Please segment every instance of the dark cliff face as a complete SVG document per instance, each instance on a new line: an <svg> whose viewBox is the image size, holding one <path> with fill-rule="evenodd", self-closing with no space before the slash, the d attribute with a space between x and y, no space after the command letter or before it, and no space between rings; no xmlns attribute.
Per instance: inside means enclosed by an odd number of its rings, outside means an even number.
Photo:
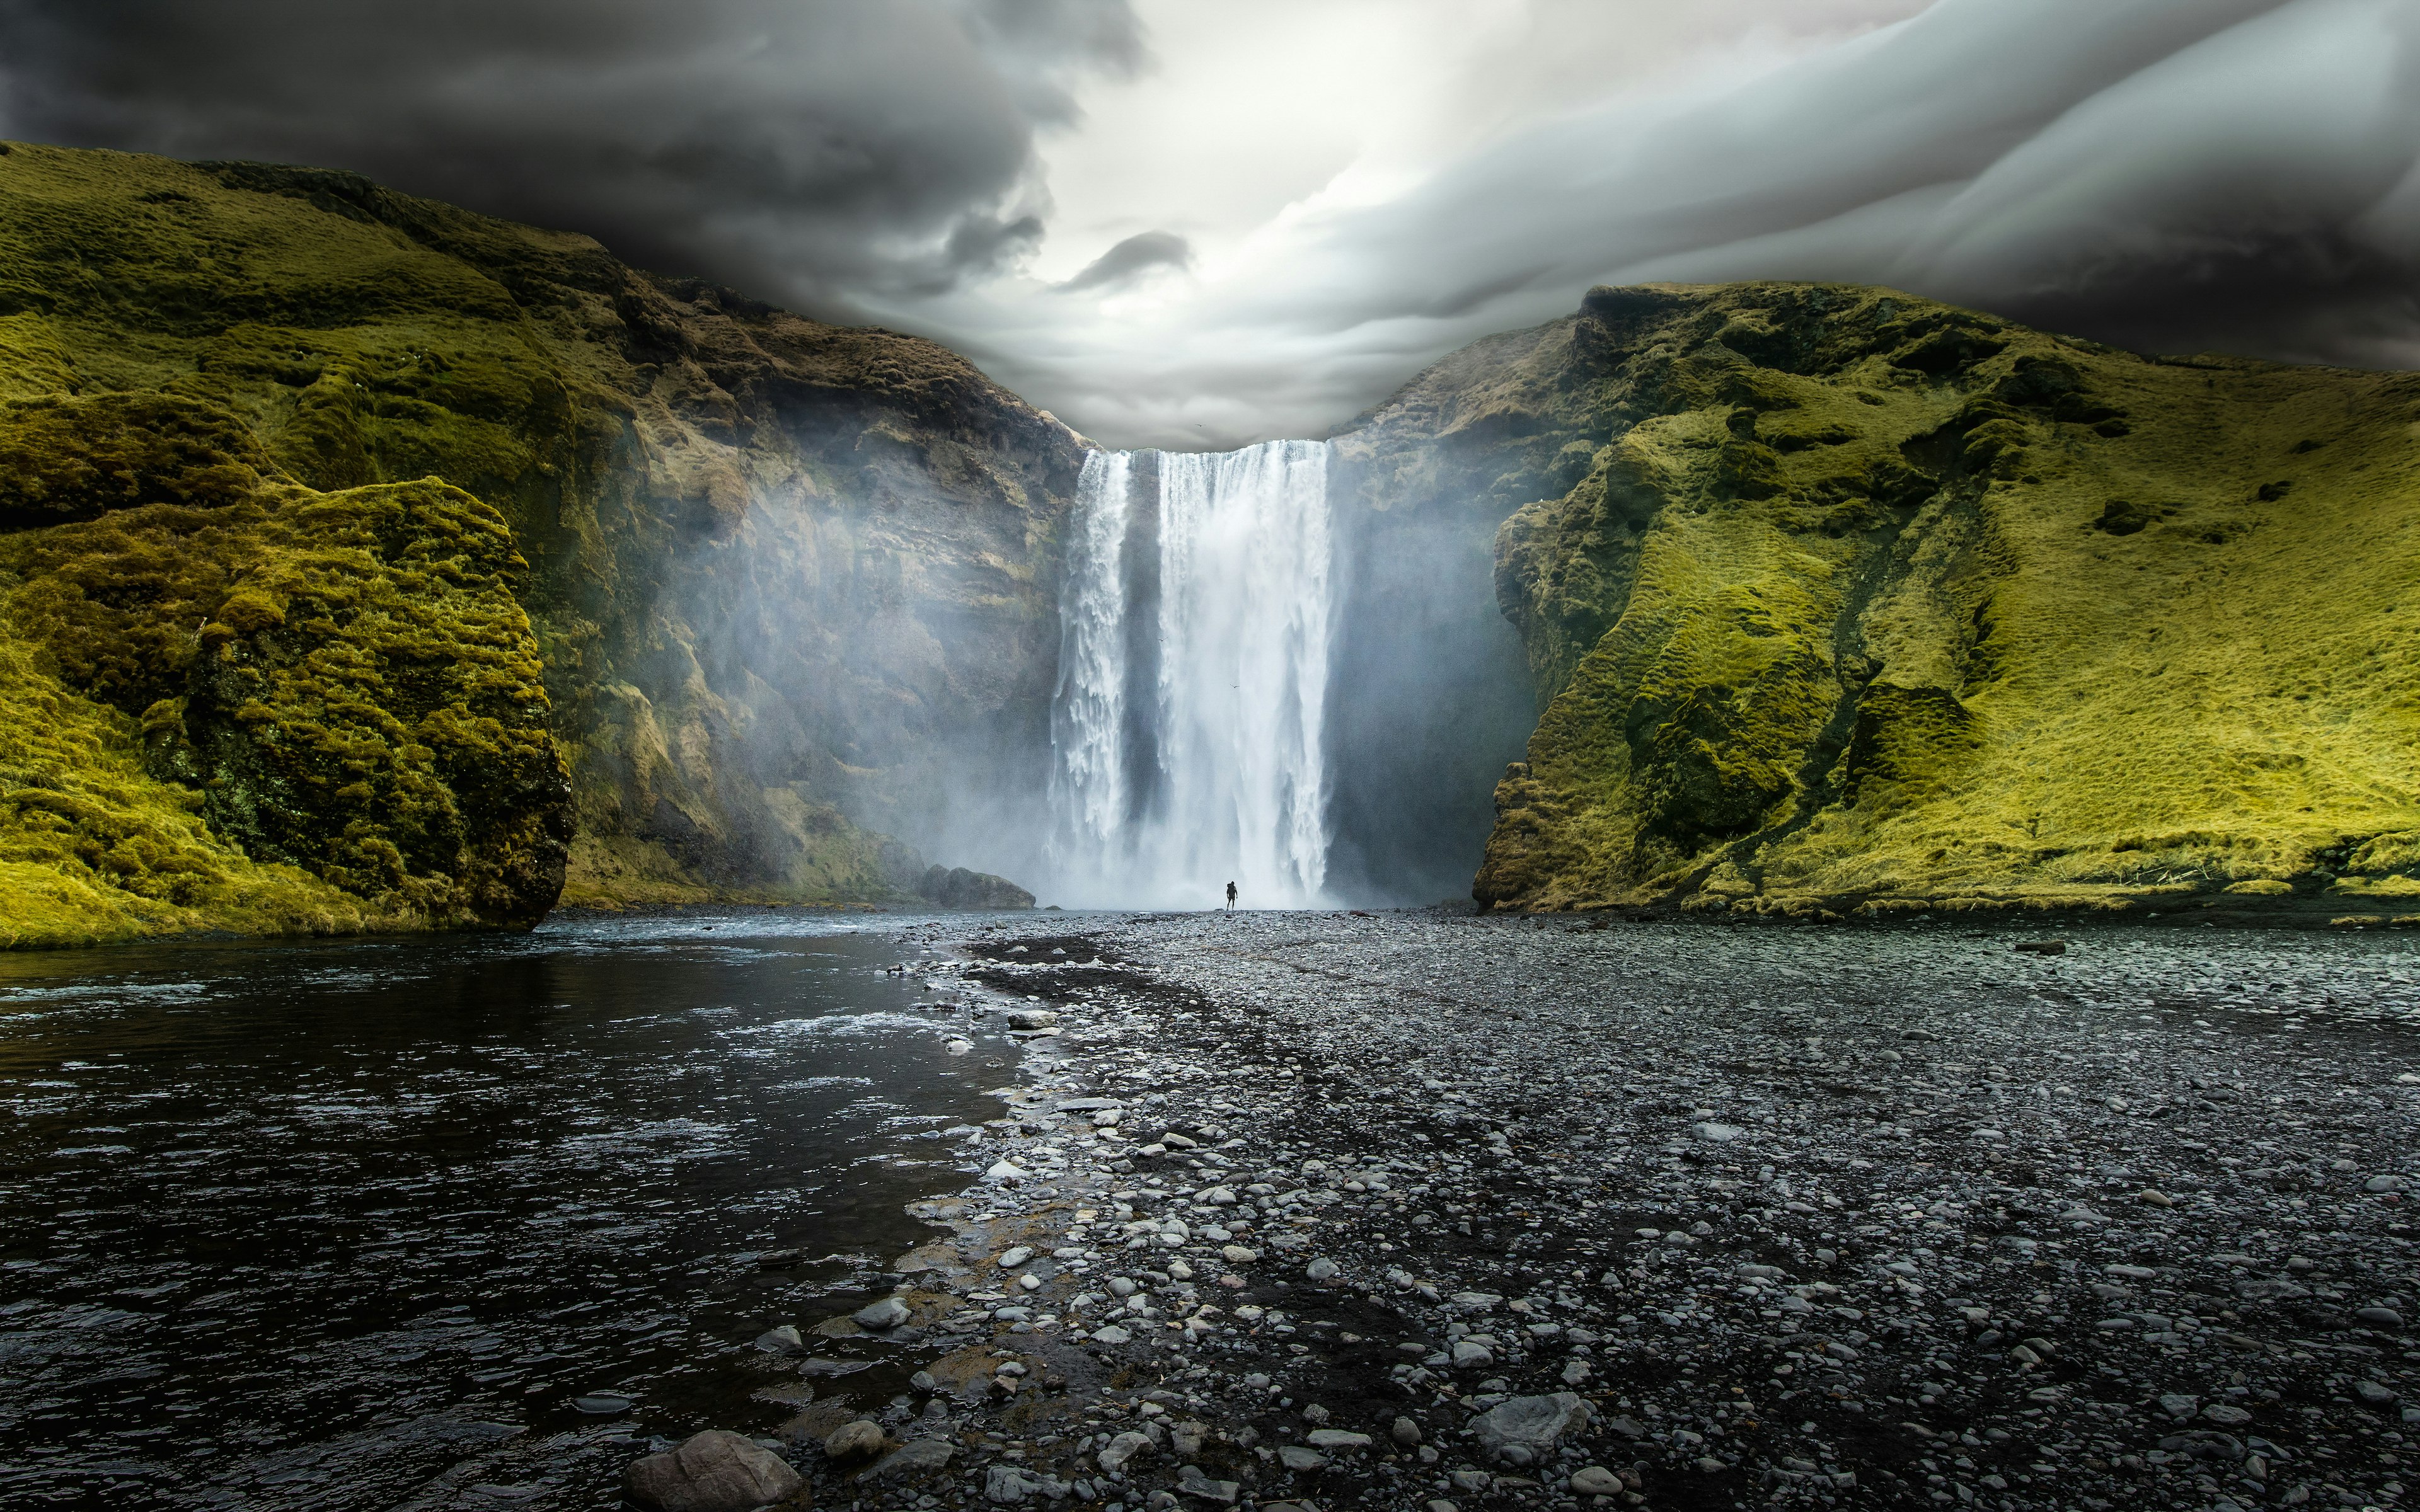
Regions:
<svg viewBox="0 0 2420 1512"><path fill-rule="evenodd" d="M1057 636L1051 562L1082 451L1078 438L927 341L815 324L712 287L638 273L584 238L501 224L334 173L13 146L0 160L0 685L15 732L0 756L0 866L24 893L17 939L79 938L209 924L249 929L529 921L555 900L874 899L913 888L924 861L878 831L942 848L968 815L1039 788Z"/></svg>
<svg viewBox="0 0 2420 1512"><path fill-rule="evenodd" d="M2409 911L2420 889L2420 641L2408 618L2420 580L2420 492L2412 483L2420 379L2209 359L2149 360L1883 290L1785 285L1597 290L1575 317L1477 344L1436 365L1338 440L1363 501L1493 529L1496 599L1520 635L1543 715L1504 780L1475 894L1498 907L1597 907L1663 901L1744 912L2149 906L2199 893L2225 903L2300 895L2323 909Z"/></svg>

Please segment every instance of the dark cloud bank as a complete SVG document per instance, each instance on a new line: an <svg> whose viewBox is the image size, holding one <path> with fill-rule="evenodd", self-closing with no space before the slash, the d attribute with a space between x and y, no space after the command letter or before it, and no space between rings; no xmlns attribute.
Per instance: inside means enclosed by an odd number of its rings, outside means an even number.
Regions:
<svg viewBox="0 0 2420 1512"><path fill-rule="evenodd" d="M0 0L0 100L16 136L194 157L243 157L351 168L408 191L535 224L592 233L641 266L709 275L844 316L869 298L929 294L1008 266L1038 241L1048 202L1032 170L1035 130L1071 116L1070 87L1089 71L1130 72L1143 62L1142 37L1125 0Z"/></svg>
<svg viewBox="0 0 2420 1512"><path fill-rule="evenodd" d="M1185 242L1163 231L1131 239L1058 287L985 280L1017 264L1048 223L1034 134L1071 117L1071 93L1087 76L1147 69L1146 39L1123 0L842 0L350 5L251 0L208 5L0 2L8 130L22 136L202 156L249 156L350 166L404 188L531 222L591 231L640 264L711 275L838 318L876 315L966 346L1007 381L1105 439L1131 441L1315 431L1382 394L1425 360L1476 335L1566 312L1592 281L1784 276L1884 282L2142 348L2217 349L2374 365L2420 366L2420 0L1945 0L1912 21L1717 91L1595 111L1502 141L1392 202L1306 218L1255 277L1202 285L1151 317L1108 320L1089 299L1189 264Z"/></svg>

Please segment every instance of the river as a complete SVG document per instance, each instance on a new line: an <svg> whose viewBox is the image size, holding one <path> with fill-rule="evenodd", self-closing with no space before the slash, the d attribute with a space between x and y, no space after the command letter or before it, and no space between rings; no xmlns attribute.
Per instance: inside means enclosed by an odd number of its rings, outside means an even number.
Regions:
<svg viewBox="0 0 2420 1512"><path fill-rule="evenodd" d="M768 1428L783 1410L753 1396L772 1361L749 1342L778 1322L806 1323L888 1288L886 1261L927 1234L902 1205L963 1184L956 1137L1000 1110L984 1091L1014 1077L1015 1047L955 1020L912 978L884 972L939 938L929 920L693 911L648 919L554 920L528 936L158 946L0 956L0 1504L228 1508L587 1505L605 1500L633 1441L711 1427ZM974 1048L949 1052L953 1023Z"/></svg>

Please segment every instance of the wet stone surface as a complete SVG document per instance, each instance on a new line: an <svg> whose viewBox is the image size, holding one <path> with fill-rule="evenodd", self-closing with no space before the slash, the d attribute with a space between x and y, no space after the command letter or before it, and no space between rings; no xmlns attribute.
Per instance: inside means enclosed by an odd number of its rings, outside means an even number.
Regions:
<svg viewBox="0 0 2420 1512"><path fill-rule="evenodd" d="M878 1362L856 1381L768 1353L766 1399L799 1409L775 1435L821 1507L1512 1507L1863 1505L2107 1508L2400 1505L2420 1416L2412 1226L2420 958L2410 936L2099 928L2068 931L2065 953L2016 951L2032 935L1933 927L1813 930L1414 914L1046 918L993 927L922 971L971 1026L1023 1012L1026 1064L962 1162L980 1185L913 1208L936 1236L897 1261L906 1322L869 1332L845 1310L792 1319L831 1362Z"/></svg>

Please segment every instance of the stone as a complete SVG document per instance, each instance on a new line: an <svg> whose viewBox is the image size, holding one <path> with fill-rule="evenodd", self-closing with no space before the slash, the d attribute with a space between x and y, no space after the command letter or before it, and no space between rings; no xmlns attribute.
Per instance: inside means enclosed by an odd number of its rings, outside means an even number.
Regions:
<svg viewBox="0 0 2420 1512"><path fill-rule="evenodd" d="M1011 1269L1023 1264L1032 1257L1034 1251L1028 1246L1016 1245L1003 1252L999 1257L997 1263L1001 1269Z"/></svg>
<svg viewBox="0 0 2420 1512"><path fill-rule="evenodd" d="M860 1480L870 1482L908 1478L945 1470L954 1457L955 1446L944 1439L929 1438L913 1441L881 1459L860 1475Z"/></svg>
<svg viewBox="0 0 2420 1512"><path fill-rule="evenodd" d="M795 1325L783 1324L765 1332L754 1339L754 1347L762 1350L778 1353L802 1353L805 1348L803 1338Z"/></svg>
<svg viewBox="0 0 2420 1512"><path fill-rule="evenodd" d="M918 895L942 908L956 910L1027 910L1034 907L1034 895L1005 878L959 867L945 868L937 864L928 868L914 886Z"/></svg>
<svg viewBox="0 0 2420 1512"><path fill-rule="evenodd" d="M886 1332L908 1322L912 1315L907 1303L896 1297L883 1299L860 1309L852 1315L855 1322L861 1327L875 1332Z"/></svg>
<svg viewBox="0 0 2420 1512"><path fill-rule="evenodd" d="M1147 1456L1155 1447L1153 1441L1147 1434L1132 1430L1119 1433L1096 1454L1095 1460L1099 1469L1107 1473L1115 1474L1123 1473L1128 1464L1140 1456Z"/></svg>
<svg viewBox="0 0 2420 1512"><path fill-rule="evenodd" d="M1484 1448L1500 1455L1517 1447L1539 1458L1549 1456L1566 1434L1586 1426L1591 1412L1586 1400L1573 1393L1561 1392L1550 1396L1512 1397L1494 1406L1472 1421L1469 1427Z"/></svg>
<svg viewBox="0 0 2420 1512"><path fill-rule="evenodd" d="M1240 1498L1241 1488L1237 1482L1210 1479L1196 1467L1187 1466L1191 1475L1180 1475L1177 1489L1183 1495L1205 1502L1224 1505L1234 1505Z"/></svg>
<svg viewBox="0 0 2420 1512"><path fill-rule="evenodd" d="M847 1361L817 1356L810 1358L799 1366L800 1373L811 1378L836 1378L857 1373L872 1367L872 1361Z"/></svg>
<svg viewBox="0 0 2420 1512"><path fill-rule="evenodd" d="M2364 1183L2364 1191L2374 1194L2399 1193L2405 1190L2405 1178L2388 1173L2370 1176Z"/></svg>
<svg viewBox="0 0 2420 1512"><path fill-rule="evenodd" d="M1122 1345L1131 1342L1132 1335L1126 1328L1113 1324L1101 1327L1093 1331L1091 1336L1094 1342L1111 1345Z"/></svg>
<svg viewBox="0 0 2420 1512"><path fill-rule="evenodd" d="M1016 1504L1028 1501L1041 1489L1038 1483L1018 1467L1003 1464L994 1464L986 1471L984 1494L987 1501L999 1504Z"/></svg>
<svg viewBox="0 0 2420 1512"><path fill-rule="evenodd" d="M2372 1328L2398 1330L2403 1326L2403 1319L2399 1313L2389 1307L2373 1305L2357 1308L2353 1315L2356 1320Z"/></svg>
<svg viewBox="0 0 2420 1512"><path fill-rule="evenodd" d="M1221 1257L1231 1264L1242 1265L1256 1262L1261 1257L1259 1251L1246 1246L1230 1243L1222 1246L1220 1252Z"/></svg>
<svg viewBox="0 0 2420 1512"><path fill-rule="evenodd" d="M1451 1350L1451 1363L1455 1368L1468 1369L1494 1364L1495 1355L1487 1347L1468 1338L1454 1341Z"/></svg>
<svg viewBox="0 0 2420 1512"><path fill-rule="evenodd" d="M1313 1259L1305 1270L1307 1277L1315 1282L1325 1282L1331 1279L1339 1273L1340 1268L1332 1259L1323 1257Z"/></svg>
<svg viewBox="0 0 2420 1512"><path fill-rule="evenodd" d="M1311 1431L1307 1436L1307 1442L1315 1448L1329 1450L1368 1448L1373 1441L1369 1435L1348 1430L1322 1427Z"/></svg>
<svg viewBox="0 0 2420 1512"><path fill-rule="evenodd" d="M1005 1183L1014 1183L1026 1180L1029 1174L1024 1168L1004 1158L988 1167L985 1173L985 1180Z"/></svg>
<svg viewBox="0 0 2420 1512"><path fill-rule="evenodd" d="M869 1420L860 1419L836 1428L824 1442L824 1451L832 1460L844 1462L874 1458L884 1447L884 1434L880 1426Z"/></svg>
<svg viewBox="0 0 2420 1512"><path fill-rule="evenodd" d="M1324 1469L1329 1461L1326 1456L1308 1446L1289 1443L1280 1445L1278 1450L1279 1458L1285 1469L1297 1473L1312 1473Z"/></svg>
<svg viewBox="0 0 2420 1512"><path fill-rule="evenodd" d="M2397 1393L2381 1382L2365 1380L2354 1382L2353 1389L2355 1398L2365 1406L2379 1409L2392 1407L2398 1399Z"/></svg>
<svg viewBox="0 0 2420 1512"><path fill-rule="evenodd" d="M1575 1494L1606 1496L1616 1495L1623 1489L1620 1476L1599 1465L1589 1465L1573 1473L1569 1479L1569 1488Z"/></svg>
<svg viewBox="0 0 2420 1512"><path fill-rule="evenodd" d="M2193 1396L2179 1394L2162 1394L2157 1400L2162 1410L2180 1419L2188 1418L2194 1415L2199 1405L2198 1398Z"/></svg>
<svg viewBox="0 0 2420 1512"><path fill-rule="evenodd" d="M1410 1417L1399 1415L1394 1420L1389 1431L1389 1437L1394 1443L1405 1447L1415 1447L1422 1443L1422 1434L1419 1424Z"/></svg>
<svg viewBox="0 0 2420 1512"><path fill-rule="evenodd" d="M1746 1132L1743 1127L1712 1121L1704 1121L1694 1124L1692 1131L1696 1137L1701 1140L1715 1142L1729 1142L1739 1138Z"/></svg>
<svg viewBox="0 0 2420 1512"><path fill-rule="evenodd" d="M2210 1405L2202 1410L2201 1417L2224 1427L2242 1427L2251 1422L2251 1412L2240 1407L2223 1403Z"/></svg>
<svg viewBox="0 0 2420 1512"><path fill-rule="evenodd" d="M674 1449L635 1459L625 1472L625 1492L630 1500L652 1512L743 1512L786 1499L804 1484L803 1478L783 1460L739 1433L709 1429L691 1436Z"/></svg>

